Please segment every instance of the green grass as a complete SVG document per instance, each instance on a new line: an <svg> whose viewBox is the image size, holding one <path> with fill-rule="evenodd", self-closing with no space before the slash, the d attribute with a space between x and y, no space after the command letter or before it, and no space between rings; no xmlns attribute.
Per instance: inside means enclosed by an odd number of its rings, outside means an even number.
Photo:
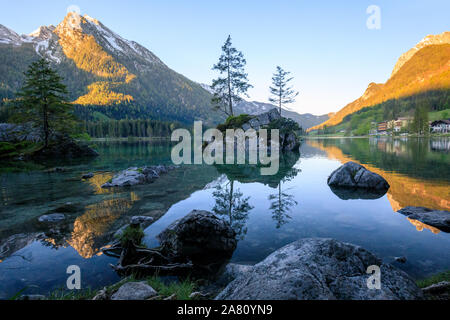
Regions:
<svg viewBox="0 0 450 320"><path fill-rule="evenodd" d="M225 131L227 129L234 129L241 128L243 124L247 123L250 120L255 117L247 114L240 114L242 115L228 117L224 124L218 124L217 129L221 131Z"/></svg>
<svg viewBox="0 0 450 320"><path fill-rule="evenodd" d="M439 120L446 119L450 118L450 109L446 109L440 111L430 112L428 113L429 121L434 121Z"/></svg>
<svg viewBox="0 0 450 320"><path fill-rule="evenodd" d="M135 282L144 281L154 289L158 292L162 299L172 296L174 293L176 296L176 300L192 300L189 296L194 292L196 288L196 284L188 279L185 279L181 281L176 281L164 282L161 278L157 276L153 276L142 279L143 278L138 278L132 275L122 280L121 281L106 288L107 295L112 295L116 291L124 284L130 282Z"/></svg>
<svg viewBox="0 0 450 320"><path fill-rule="evenodd" d="M34 152L38 150L42 147L42 144L38 143L34 143L29 141L21 141L23 142L16 143L4 142L0 142L0 158L9 158L16 157L22 154L26 155Z"/></svg>
<svg viewBox="0 0 450 320"><path fill-rule="evenodd" d="M430 286L430 285L438 283L442 281L450 281L450 270L444 272L436 274L430 277L420 280L416 281L418 287L423 288Z"/></svg>
<svg viewBox="0 0 450 320"><path fill-rule="evenodd" d="M118 238L122 245L125 245L130 239L135 245L140 246L142 245L142 241L145 235L143 230L141 227L137 228L129 226L118 236Z"/></svg>
<svg viewBox="0 0 450 320"><path fill-rule="evenodd" d="M178 282L171 282L167 284L162 281L160 277L154 276L146 279L147 283L158 292L158 294L163 296L168 297L175 294L177 300L191 300L190 295L194 292L196 285L188 279Z"/></svg>

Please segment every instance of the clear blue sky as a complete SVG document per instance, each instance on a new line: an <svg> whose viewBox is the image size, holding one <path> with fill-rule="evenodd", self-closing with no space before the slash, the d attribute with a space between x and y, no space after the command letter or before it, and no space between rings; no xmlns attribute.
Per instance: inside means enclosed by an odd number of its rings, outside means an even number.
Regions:
<svg viewBox="0 0 450 320"><path fill-rule="evenodd" d="M398 57L413 46L428 34L435 34L450 30L450 0L330 1L274 0L228 0L224 1L210 0L131 0L125 1L103 0L13 0L0 0L0 23L20 33L29 33L42 25L57 24L63 19L69 5L77 5L81 12L99 20L111 29L125 38L139 42L160 57L171 68L197 82L210 83L215 75L211 68L220 54L220 48L229 33L232 37L234 45L243 52L247 60L247 72L254 87L249 93L252 99L265 102L269 95L268 89L272 73L277 64L292 72L294 78L293 85L301 93L292 108L298 112L320 114L338 110L362 94L370 82L383 82L387 80ZM381 10L381 30L369 30L366 26L367 15L366 10L369 5L378 5Z"/></svg>

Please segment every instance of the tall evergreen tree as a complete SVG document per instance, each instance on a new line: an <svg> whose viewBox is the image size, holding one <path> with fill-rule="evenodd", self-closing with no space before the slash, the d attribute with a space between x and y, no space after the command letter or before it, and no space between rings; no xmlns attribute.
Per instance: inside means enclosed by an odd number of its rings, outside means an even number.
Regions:
<svg viewBox="0 0 450 320"><path fill-rule="evenodd" d="M285 71L278 65L276 71L272 78L272 85L270 88L271 96L268 101L278 104L280 116L282 111L282 107L288 104L295 102L295 99L299 93L293 90L293 88L289 86L289 82L294 78L288 78L290 72Z"/></svg>
<svg viewBox="0 0 450 320"><path fill-rule="evenodd" d="M246 94L247 90L252 87L248 82L247 75L245 72L246 61L242 53L232 46L231 37L229 35L225 43L222 47L222 53L219 59L219 62L213 66L213 70L218 70L221 76L220 76L212 82L212 88L214 92L212 103L214 108L222 111L229 116L234 116L233 109L234 104L242 101L241 94Z"/></svg>
<svg viewBox="0 0 450 320"><path fill-rule="evenodd" d="M66 87L62 82L62 78L50 66L50 64L43 58L30 65L25 73L25 82L22 88L18 92L14 107L15 111L11 120L16 123L29 123L41 129L44 140L44 147L48 147L50 135L56 133L73 133L76 124L76 120L73 111L73 106L64 99L67 92Z"/></svg>

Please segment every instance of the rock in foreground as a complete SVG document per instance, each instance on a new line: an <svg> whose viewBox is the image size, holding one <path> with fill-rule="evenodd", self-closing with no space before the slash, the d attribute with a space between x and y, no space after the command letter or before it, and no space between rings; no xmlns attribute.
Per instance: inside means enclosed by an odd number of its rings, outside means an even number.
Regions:
<svg viewBox="0 0 450 320"><path fill-rule="evenodd" d="M123 285L111 296L111 300L146 300L157 295L157 292L150 286L144 282L128 282Z"/></svg>
<svg viewBox="0 0 450 320"><path fill-rule="evenodd" d="M384 178L377 174L368 170L364 167L354 162L348 162L334 171L328 178L327 182L330 187L349 188L360 188L370 190L384 191L386 192L390 187L388 183Z"/></svg>
<svg viewBox="0 0 450 320"><path fill-rule="evenodd" d="M166 173L176 168L175 166L168 166L158 165L160 166L140 167L142 168L135 167L129 168L115 175L110 181L106 183L101 186L102 188L121 187L125 187L143 184L150 183L158 179L161 175Z"/></svg>
<svg viewBox="0 0 450 320"><path fill-rule="evenodd" d="M415 207L409 206L397 211L406 216L410 219L417 220L425 224L432 226L441 230L445 232L450 232L450 212L446 211L435 210L423 207Z"/></svg>
<svg viewBox="0 0 450 320"><path fill-rule="evenodd" d="M236 233L228 222L207 211L194 210L182 219L176 221L159 234L158 238L164 251L173 256L180 257L186 257L193 260L215 256L230 257L237 246Z"/></svg>
<svg viewBox="0 0 450 320"><path fill-rule="evenodd" d="M424 298L422 292L408 275L389 264L385 264L371 253L360 247L330 239L302 239L288 245L274 252L261 262L257 264L249 271L244 272L228 285L215 299L220 300L237 300L241 299L270 300L326 300L330 299L355 300L390 299L419 299ZM370 275L365 272L370 265L380 266L381 272L381 290L367 288L367 280Z"/></svg>

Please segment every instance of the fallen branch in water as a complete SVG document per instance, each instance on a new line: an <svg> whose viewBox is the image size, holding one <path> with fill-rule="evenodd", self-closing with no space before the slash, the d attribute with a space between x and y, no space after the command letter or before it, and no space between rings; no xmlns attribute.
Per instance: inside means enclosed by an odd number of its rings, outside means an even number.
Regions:
<svg viewBox="0 0 450 320"><path fill-rule="evenodd" d="M117 258L119 258L118 265L110 265L114 270L120 274L126 275L133 274L138 274L145 275L157 273L161 275L181 275L190 273L193 269L193 264L189 261L178 261L174 258L170 256L166 256L160 248L155 248L151 249L145 248L135 245L133 241L128 241L123 245L118 242L109 247L102 250L105 255Z"/></svg>
<svg viewBox="0 0 450 320"><path fill-rule="evenodd" d="M190 262L186 263L178 263L166 265L137 264L133 265L122 266L118 265L119 266L110 265L114 270L120 274L126 275L133 274L152 274L156 273L163 276L168 275L182 275L189 274L193 268L193 264Z"/></svg>

